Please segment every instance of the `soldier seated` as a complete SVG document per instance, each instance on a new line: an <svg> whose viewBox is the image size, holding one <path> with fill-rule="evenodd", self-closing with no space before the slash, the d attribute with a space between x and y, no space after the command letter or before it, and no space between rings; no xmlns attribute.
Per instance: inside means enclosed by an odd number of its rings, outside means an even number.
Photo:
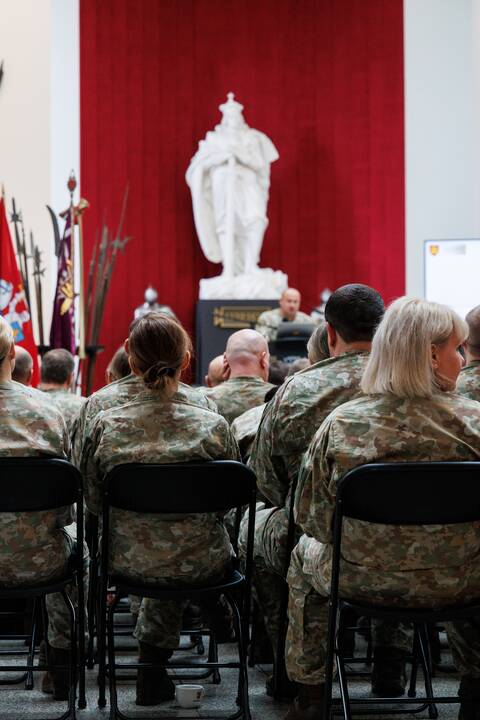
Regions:
<svg viewBox="0 0 480 720"><path fill-rule="evenodd" d="M269 353L267 341L256 331L249 329L243 329L232 334L228 339L223 359L224 367L224 375L227 379L222 383L208 390L208 395L216 404L220 413L231 423L236 418L248 410L264 403L265 395L273 386L267 382L269 370Z"/></svg>
<svg viewBox="0 0 480 720"><path fill-rule="evenodd" d="M0 315L0 457L48 456L70 459L70 442L62 415L44 394L11 380L15 358L15 351L12 328ZM0 516L0 578L3 585L17 585L47 582L62 574L72 551L73 539L65 529L74 519L72 506L57 510L14 514L6 512ZM62 597L57 593L46 597L49 618L48 629L48 639L50 647L50 661L55 664L68 664L70 651L69 624L69 615ZM57 671L53 674L53 690L55 699L63 700L68 697L68 672Z"/></svg>
<svg viewBox="0 0 480 720"><path fill-rule="evenodd" d="M151 313L133 322L126 346L131 368L143 389L126 404L106 410L93 420L85 439L81 468L85 479L87 508L95 514L99 514L103 478L115 465L132 462L163 463L225 459L239 459L238 449L228 424L221 415L192 402L185 396L178 393L180 376L190 363L191 343L186 331L173 319L160 313ZM112 527L113 534L111 567L137 582L190 584L201 579L222 577L232 552L226 528L214 513L174 520L153 514L142 516L133 524L120 513L114 513ZM139 662L166 662L178 645L184 603L143 598L134 635L139 640ZM174 686L165 670L145 668L137 672L137 705L152 705L174 697Z"/></svg>
<svg viewBox="0 0 480 720"><path fill-rule="evenodd" d="M75 394L72 390L74 383L74 375L75 363L73 355L67 349L52 349L43 356L41 366L41 382L38 389L48 394L49 398L61 413L64 418L71 437L82 406L85 402L85 398Z"/></svg>
<svg viewBox="0 0 480 720"><path fill-rule="evenodd" d="M296 519L304 532L293 553L288 576L290 595L286 660L289 677L299 683L299 695L287 716L289 720L308 720L322 717L329 588L331 568L331 519L333 515L337 480L359 464L382 462L451 461L480 460L480 404L454 393L457 379L464 361L459 349L467 334L466 322L446 306L410 298L399 298L389 307L376 332L361 383L364 395L342 405L328 416L312 440L301 467L296 497ZM430 526L426 532L421 526L397 527L350 521L344 529L340 591L343 597L421 607L444 606L479 596L480 590L479 542L478 529L470 524L460 526ZM449 624L447 630L454 660L461 674L460 701L480 695L480 633L476 625L463 622ZM461 720L474 720L480 716L479 704L462 702L460 712ZM406 546L400 556L397 549L402 544Z"/></svg>

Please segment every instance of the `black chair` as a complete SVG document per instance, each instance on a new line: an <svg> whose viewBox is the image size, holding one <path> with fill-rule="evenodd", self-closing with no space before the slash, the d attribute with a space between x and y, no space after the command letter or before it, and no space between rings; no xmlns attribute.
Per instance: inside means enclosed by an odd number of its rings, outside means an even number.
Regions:
<svg viewBox="0 0 480 720"><path fill-rule="evenodd" d="M292 362L298 358L307 357L307 343L312 333L315 328L315 324L306 324L291 322L282 322L278 327L276 340L270 343L272 354L276 356L278 360L286 362Z"/></svg>
<svg viewBox="0 0 480 720"><path fill-rule="evenodd" d="M480 601L446 607L419 608L390 606L339 598L340 561L342 549L342 521L346 518L387 525L439 525L466 523L480 521L480 462L429 462L425 463L402 463L372 464L361 466L347 473L338 483L333 531L333 552L326 667L326 690L325 719L341 705L346 720L352 717L351 706L371 706L354 714L393 714L396 710L370 707L379 704L423 705L414 709L403 709L401 713L416 712L427 709L431 718L438 717L435 703L459 703L458 696L433 697L426 623L451 621L480 616ZM426 697L415 698L415 676L411 680L408 698L360 698L350 699L344 662L337 641L337 612L345 609L352 610L365 617L413 623L415 632L414 658L418 654L424 674ZM340 700L331 700L334 659L337 663L340 689ZM412 675L416 675L416 664L412 668Z"/></svg>
<svg viewBox="0 0 480 720"><path fill-rule="evenodd" d="M59 720L74 719L77 677L77 668L79 679L79 708L85 708L84 615L83 560L83 500L82 477L74 466L62 459L29 457L25 458L0 458L0 473L8 485L8 492L1 493L0 502L0 513L24 513L54 510L77 503L77 551L70 559L69 566L63 574L47 583L0 587L0 598L12 599L19 598L30 598L37 602L44 599L46 595L57 592L61 594L69 611L71 640L70 681L70 692L67 711L61 715ZM0 665L0 672L16 672L20 669L28 673L56 669L50 664L34 665L34 652L30 652L27 665L22 666ZM78 588L78 615L65 590L66 585L76 583Z"/></svg>
<svg viewBox="0 0 480 720"><path fill-rule="evenodd" d="M103 500L103 534L101 564L101 601L103 609L99 621L99 707L105 707L105 678L108 670L110 693L110 718L125 718L117 708L116 669L139 669L139 663L116 664L115 659L113 618L117 602L126 595L163 599L188 599L210 600L224 595L233 611L239 654L239 662L200 661L192 662L170 662L167 666L173 669L237 668L239 673L237 701L240 709L232 717L250 719L246 657L251 589L251 574L255 509L256 481L253 472L237 461L213 461L200 463L160 464L129 464L117 466L106 476ZM112 508L139 513L183 514L224 512L245 505L249 507L248 540L244 574L235 567L226 568L226 577L220 582L188 586L135 585L124 576L109 573L108 565L110 512ZM115 602L107 608L106 597L108 585L116 588ZM108 636L108 667L105 656L105 640Z"/></svg>

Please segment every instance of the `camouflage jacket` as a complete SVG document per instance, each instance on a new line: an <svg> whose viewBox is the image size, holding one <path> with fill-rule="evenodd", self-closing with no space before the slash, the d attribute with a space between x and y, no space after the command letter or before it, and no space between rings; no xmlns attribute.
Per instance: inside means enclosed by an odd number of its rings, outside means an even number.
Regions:
<svg viewBox="0 0 480 720"><path fill-rule="evenodd" d="M126 377L108 384L90 396L82 407L74 428L73 437L73 461L79 467L84 440L88 436L91 427L97 416L101 411L117 407L129 402L146 389L140 377L132 374ZM176 398L216 411L216 404L207 397L204 388L197 389L180 382Z"/></svg>
<svg viewBox="0 0 480 720"><path fill-rule="evenodd" d="M62 528L70 524L73 519L72 507L57 510L23 513L1 513L0 518L0 583L7 584L11 581L28 583L34 580L46 580L62 570L70 552L65 542ZM13 382L0 382L0 457L13 457L40 456L68 459L70 454L70 441L65 423L60 413L38 390ZM3 478L7 484L9 478Z"/></svg>
<svg viewBox="0 0 480 720"><path fill-rule="evenodd" d="M47 389L43 390L40 386L39 390L49 395L47 396L54 404L61 413L65 420L69 432L71 436L75 427L77 419L80 413L82 406L86 403L86 398L80 396L65 390L60 389L56 390L52 389Z"/></svg>
<svg viewBox="0 0 480 720"><path fill-rule="evenodd" d="M249 376L239 376L230 379L212 388L209 388L207 392L209 397L216 403L218 410L227 420L230 423L249 409L255 407L264 403L265 394L274 386L270 383L266 382L259 377Z"/></svg>
<svg viewBox="0 0 480 720"><path fill-rule="evenodd" d="M456 386L456 392L473 400L480 401L480 361L478 360L471 363L462 369L458 378Z"/></svg>
<svg viewBox="0 0 480 720"><path fill-rule="evenodd" d="M350 469L365 463L421 461L468 461L480 459L480 404L452 393L437 393L433 399L404 399L391 395L364 396L343 405L332 412L317 432L303 460L295 501L296 520L303 530L318 542L310 541L307 565L313 564L313 574L328 580L330 570L331 548L331 529L337 482ZM416 586L418 595L439 592L446 595L456 590L449 577L462 575L461 566L477 565L480 551L480 523L440 526L386 526L345 518L342 557L345 561L341 571L347 576L350 571L353 584L361 585L359 578L363 571L371 593L382 588L405 585Z"/></svg>
<svg viewBox="0 0 480 720"><path fill-rule="evenodd" d="M264 403L248 410L234 420L231 425L232 432L239 446L242 458L244 461L249 457L254 440L262 417L263 412L266 406Z"/></svg>
<svg viewBox="0 0 480 720"><path fill-rule="evenodd" d="M102 484L106 473L118 464L135 462L150 463L173 463L198 460L239 459L238 447L227 423L221 415L174 397L171 401L164 400L158 391L145 389L130 403L101 412L87 436L81 460L81 468L85 482L87 508L99 514ZM223 524L213 513L173 518L156 514L142 515L117 510L112 513L112 567L127 573L135 579L188 576L198 555L228 559L230 552L229 539Z"/></svg>
<svg viewBox="0 0 480 720"><path fill-rule="evenodd" d="M283 322L283 316L279 308L278 308L264 312L258 317L255 329L266 338L268 342L272 342L276 340L279 325ZM298 311L293 322L304 324L313 324L312 318L308 315L300 311Z"/></svg>
<svg viewBox="0 0 480 720"><path fill-rule="evenodd" d="M313 436L323 421L334 408L360 395L359 383L368 357L368 352L349 353L322 361L299 372L287 379L269 403L263 415L248 463L257 476L258 488L274 506L284 506L292 483L296 479L302 455L306 451Z"/></svg>

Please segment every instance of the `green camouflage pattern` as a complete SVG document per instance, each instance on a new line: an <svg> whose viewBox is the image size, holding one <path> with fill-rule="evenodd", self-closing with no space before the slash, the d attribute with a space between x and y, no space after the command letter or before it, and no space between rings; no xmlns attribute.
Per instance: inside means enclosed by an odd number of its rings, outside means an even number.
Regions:
<svg viewBox="0 0 480 720"><path fill-rule="evenodd" d="M89 433L89 429L94 422L98 414L102 411L121 406L136 398L145 388L141 378L133 374L108 384L91 395L81 409L73 434L73 461L79 467L84 439ZM215 403L206 396L205 388L195 388L183 383L179 383L177 398L214 411L217 409Z"/></svg>
<svg viewBox="0 0 480 720"><path fill-rule="evenodd" d="M295 501L297 522L306 533L300 540L291 562L288 578L290 593L287 645L287 668L290 678L307 684L323 682L324 670L327 607L331 572L331 529L337 482L349 469L365 463L423 461L459 461L478 460L480 456L480 404L452 393L437 393L433 399L404 399L391 395L362 397L340 406L328 416L316 434L303 460ZM400 605L439 607L476 598L480 592L480 568L477 561L480 548L480 523L449 526L387 526L345 519L343 529L341 583L341 595L361 600ZM480 654L469 668L461 661L467 654L464 644L467 640L459 623L448 628L456 662L462 674L480 674Z"/></svg>
<svg viewBox="0 0 480 720"><path fill-rule="evenodd" d="M231 428L239 447L244 463L250 455L251 451L261 419L264 410L266 405L264 403L246 411L234 419L231 425Z"/></svg>
<svg viewBox="0 0 480 720"><path fill-rule="evenodd" d="M279 325L283 322L283 316L281 313L280 308L275 308L275 309L261 313L257 320L255 329L266 338L268 342L272 342L276 340ZM298 311L293 322L301 324L313 324L312 318L308 315L300 311Z"/></svg>
<svg viewBox="0 0 480 720"><path fill-rule="evenodd" d="M230 424L238 417L253 407L264 404L265 394L274 386L270 383L266 382L261 377L247 376L240 376L230 379L214 387L207 390L208 397L214 401L219 411Z"/></svg>
<svg viewBox="0 0 480 720"><path fill-rule="evenodd" d="M255 563L254 580L257 599L263 614L267 631L275 649L280 614L281 590L286 573L287 554L288 510L290 503L290 490L292 482L296 480L301 458L315 432L327 415L336 407L360 394L359 383L368 357L368 353L350 353L328 359L311 366L287 379L265 408L248 463L256 475L258 491L275 506L274 510L263 510L256 516L254 559ZM240 548L246 548L246 528L242 527L240 538Z"/></svg>
<svg viewBox="0 0 480 720"><path fill-rule="evenodd" d="M85 441L81 462L81 469L85 479L87 507L94 513L99 514L101 493L104 476L116 465L135 462L148 463L171 463L223 459L240 459L238 448L227 422L217 413L176 398L166 402L159 391L145 389L130 403L100 413ZM223 522L214 514L200 514L170 517L159 514L144 515L116 510L111 515L111 541L110 568L125 575L133 582L180 583L190 584L199 578L217 577L223 573L231 555L230 541ZM136 637L144 642L164 647L172 647L172 633L176 638L181 616L181 605L177 603L162 603L149 599L142 603L136 629Z"/></svg>
<svg viewBox="0 0 480 720"><path fill-rule="evenodd" d="M65 527L70 526L74 518L73 506L56 510L24 513L0 513L0 575L2 584L22 586L51 581L63 573L72 550L72 539ZM65 422L61 414L45 395L39 391L13 381L0 383L0 414L1 420L0 457L56 457L70 459L70 441ZM68 649L70 641L67 609L60 594L47 595L47 608L49 619L48 638L51 646Z"/></svg>
<svg viewBox="0 0 480 720"><path fill-rule="evenodd" d="M53 402L64 418L71 437L73 434L74 428L82 407L86 403L86 398L80 396L66 390L60 389L47 389L43 390L40 388L42 392L48 394L48 398Z"/></svg>
<svg viewBox="0 0 480 720"><path fill-rule="evenodd" d="M473 400L480 401L480 360L477 360L464 367L461 371L456 384L456 392Z"/></svg>

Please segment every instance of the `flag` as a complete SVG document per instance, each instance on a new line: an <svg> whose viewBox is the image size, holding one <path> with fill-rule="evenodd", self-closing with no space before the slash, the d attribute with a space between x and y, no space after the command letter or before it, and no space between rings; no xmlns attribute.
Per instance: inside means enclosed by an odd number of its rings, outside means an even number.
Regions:
<svg viewBox="0 0 480 720"><path fill-rule="evenodd" d="M22 282L16 259L7 219L4 197L0 199L0 313L11 326L14 333L15 344L23 347L31 354L33 361L33 370L32 383L35 387L39 381L38 358L37 348L34 339L30 312L28 307Z"/></svg>
<svg viewBox="0 0 480 720"><path fill-rule="evenodd" d="M76 353L74 314L74 287L72 253L72 239L71 212L68 211L66 217L65 231L59 248L57 281L50 335L50 348L67 348L74 356Z"/></svg>

